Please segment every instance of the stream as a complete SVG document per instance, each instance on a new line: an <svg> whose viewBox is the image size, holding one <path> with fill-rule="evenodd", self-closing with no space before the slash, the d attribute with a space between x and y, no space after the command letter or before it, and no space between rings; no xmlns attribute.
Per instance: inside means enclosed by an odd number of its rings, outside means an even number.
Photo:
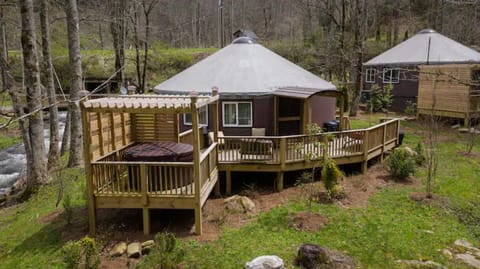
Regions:
<svg viewBox="0 0 480 269"><path fill-rule="evenodd" d="M26 158L25 151L23 143L20 143L0 150L0 196L5 195L18 179L26 173ZM59 126L60 134L63 134L64 129L66 120L66 112L59 112ZM49 124L48 120L44 121L45 142L47 153L49 146ZM61 135L60 136L60 142L61 140Z"/></svg>

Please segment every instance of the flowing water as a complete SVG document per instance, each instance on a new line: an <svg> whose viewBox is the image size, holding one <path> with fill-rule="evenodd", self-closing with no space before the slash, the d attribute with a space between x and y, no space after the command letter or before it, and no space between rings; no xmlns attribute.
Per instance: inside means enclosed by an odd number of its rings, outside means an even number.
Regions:
<svg viewBox="0 0 480 269"><path fill-rule="evenodd" d="M11 146L5 149L0 150L0 195L5 194L9 189L19 178L25 174L26 170L26 157L24 148L23 143ZM59 112L59 125L60 133L64 133L63 132L65 126L66 116L66 112ZM49 144L49 125L48 121L44 121L45 129L45 144L48 151Z"/></svg>

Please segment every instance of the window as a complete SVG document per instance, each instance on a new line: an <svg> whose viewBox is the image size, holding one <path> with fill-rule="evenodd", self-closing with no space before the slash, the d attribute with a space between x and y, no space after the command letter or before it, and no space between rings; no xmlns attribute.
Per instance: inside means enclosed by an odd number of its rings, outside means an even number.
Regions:
<svg viewBox="0 0 480 269"><path fill-rule="evenodd" d="M398 68L384 68L383 71L383 83L399 83L399 79L400 71Z"/></svg>
<svg viewBox="0 0 480 269"><path fill-rule="evenodd" d="M375 83L376 69L374 68L370 68L366 69L366 75L365 82L368 83Z"/></svg>
<svg viewBox="0 0 480 269"><path fill-rule="evenodd" d="M204 106L199 109L199 125L202 126L207 126L208 124L208 106ZM188 114L183 114L184 124L185 125L192 125L192 116L189 112Z"/></svg>
<svg viewBox="0 0 480 269"><path fill-rule="evenodd" d="M232 127L237 126L248 127L252 127L252 102L223 102L223 126Z"/></svg>

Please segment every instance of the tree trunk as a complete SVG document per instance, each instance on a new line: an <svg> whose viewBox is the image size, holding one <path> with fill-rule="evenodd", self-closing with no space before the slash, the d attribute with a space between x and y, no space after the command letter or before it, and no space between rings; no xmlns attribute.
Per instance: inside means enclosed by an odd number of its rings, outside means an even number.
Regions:
<svg viewBox="0 0 480 269"><path fill-rule="evenodd" d="M41 95L41 87L38 60L36 50L36 40L34 19L33 6L32 0L20 0L19 2L21 13L21 19L22 29L21 38L22 42L23 62L25 71L28 75L25 77L26 97L28 110L30 114L28 117L28 138L23 140L29 140L30 147L26 143L27 163L27 195L33 192L38 188L39 184L45 181L47 177L46 157L44 139L44 131Z"/></svg>
<svg viewBox="0 0 480 269"><path fill-rule="evenodd" d="M150 14L154 7L157 2L157 0L151 0L147 7L146 1L143 1L142 4L143 9L145 18L145 34L144 53L143 66L142 81L140 90L142 93L145 91L146 81L146 76L148 61L148 51L149 47L150 31Z"/></svg>
<svg viewBox="0 0 480 269"><path fill-rule="evenodd" d="M60 155L63 156L68 152L70 148L69 144L70 138L70 129L71 117L69 112L67 112L66 119L62 140L60 152Z"/></svg>
<svg viewBox="0 0 480 269"><path fill-rule="evenodd" d="M82 135L81 114L79 104L79 100L81 97L81 91L83 90L81 58L80 48L79 25L79 20L76 0L66 0L65 10L67 19L68 43L69 51L71 84L70 93L70 99L69 111L71 119L70 126L70 154L68 163L68 167L73 167L81 165L82 163L83 146Z"/></svg>
<svg viewBox="0 0 480 269"><path fill-rule="evenodd" d="M113 41L113 45L115 53L115 70L118 71L117 74L116 79L120 86L120 87L124 85L124 69L123 69L125 62L125 51L126 31L127 33L126 24L126 18L127 0L110 0L110 4L109 7L111 11L110 17L111 21L110 27Z"/></svg>
<svg viewBox="0 0 480 269"><path fill-rule="evenodd" d="M48 168L49 170L58 166L60 161L59 146L59 138L58 115L58 109L56 105L56 97L53 73L53 67L51 58L50 43L50 28L48 18L49 18L48 11L47 0L40 0L40 18L42 38L43 65L45 76L45 83L46 91L48 96L49 110L50 134L50 143L48 155Z"/></svg>
<svg viewBox="0 0 480 269"><path fill-rule="evenodd" d="M355 58L352 70L354 74L354 87L352 99L352 103L350 106L350 116L356 116L359 106L362 88L362 71L363 53L364 31L365 29L364 24L367 22L361 18L366 15L366 0L362 0L362 2L360 5L360 0L355 0L356 9L354 17L355 22L354 29L354 40Z"/></svg>

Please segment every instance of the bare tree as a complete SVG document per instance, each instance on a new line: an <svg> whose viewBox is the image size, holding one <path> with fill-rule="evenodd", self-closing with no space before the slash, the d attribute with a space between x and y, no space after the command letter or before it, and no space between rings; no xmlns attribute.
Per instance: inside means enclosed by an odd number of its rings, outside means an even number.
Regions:
<svg viewBox="0 0 480 269"><path fill-rule="evenodd" d="M146 81L146 75L148 63L148 55L150 39L150 17L151 13L155 6L158 2L158 0L142 0L139 7L134 7L133 17L134 41L136 56L135 58L138 87L139 92L143 93L145 91ZM144 26L145 30L144 40L141 41L139 33L140 17L139 12L140 6L143 13L145 22ZM143 51L143 63L140 63L140 46L142 43L144 48ZM143 68L141 67L143 64Z"/></svg>
<svg viewBox="0 0 480 269"><path fill-rule="evenodd" d="M70 73L71 79L69 111L70 115L70 154L68 163L68 167L72 167L80 165L82 162L83 146L82 135L81 114L79 105L79 101L81 97L81 92L83 89L82 72L80 46L78 9L76 0L65 0L65 11L67 19L68 41L70 65Z"/></svg>
<svg viewBox="0 0 480 269"><path fill-rule="evenodd" d="M47 0L41 0L39 4L40 6L40 19L42 40L43 67L45 76L45 82L46 92L48 97L49 109L50 138L48 157L48 170L58 166L60 160L59 147L59 136L58 113L58 109L56 103L56 97L53 73L53 69L50 46L50 30Z"/></svg>
<svg viewBox="0 0 480 269"><path fill-rule="evenodd" d="M120 70L117 74L117 81L121 87L124 83L124 74L123 67L125 63L125 50L127 34L127 16L128 0L108 0L108 8L110 11L110 28L113 41L113 45L115 53L115 70Z"/></svg>
<svg viewBox="0 0 480 269"><path fill-rule="evenodd" d="M24 139L26 142L25 147L27 154L27 195L34 191L38 188L39 184L46 180L47 176L46 154L44 140L44 130L42 108L41 88L39 66L37 55L35 29L33 9L33 4L32 0L19 0L21 15L22 35L22 44L23 62L26 74L25 79L26 95L28 111L28 133Z"/></svg>

